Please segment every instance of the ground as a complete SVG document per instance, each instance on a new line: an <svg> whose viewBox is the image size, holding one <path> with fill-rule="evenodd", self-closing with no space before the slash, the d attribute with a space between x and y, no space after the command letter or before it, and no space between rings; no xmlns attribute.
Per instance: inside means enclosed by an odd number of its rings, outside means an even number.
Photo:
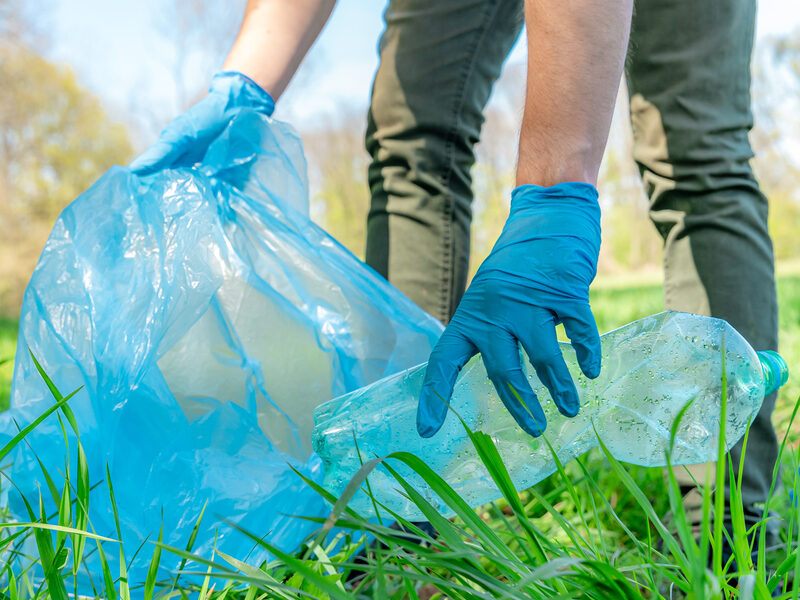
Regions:
<svg viewBox="0 0 800 600"><path fill-rule="evenodd" d="M343 585L348 576L350 556L343 552L331 556L332 566L322 559L319 550L310 545L305 551L244 575L232 577L229 586L220 591L228 598L300 598L305 593L317 598L424 598L425 591L440 590L455 598L517 597L602 598L673 598L679 586L692 597L722 598L724 589L732 595L737 579L723 561L708 571L706 553L715 557L722 555L716 541L704 547L693 546L691 531L672 548L659 519L671 508L662 470L620 465L597 448L519 496L512 490L502 499L478 510L479 519L471 522L469 509L451 522L438 523L440 530L450 528L428 549L413 542L388 538L386 555L364 568L368 574L361 586ZM777 489L771 506L781 517L781 547L766 554L767 571L753 569L757 594L741 598L769 595L764 582L785 585L786 593L800 574L800 554L795 543L798 534L797 517L787 491L797 487L797 433L792 433L781 463L785 487ZM592 291L592 305L601 333L663 309L660 285L599 285ZM779 278L780 326L780 350L792 373L800 367L800 276ZM794 378L781 391L773 419L781 439L786 432L800 392L800 377ZM0 319L0 361L13 356L18 325L12 319ZM8 405L12 364L0 364L0 408ZM64 597L54 591L68 581L69 563L47 581L50 597ZM253 586L246 595L233 587L246 583L275 591L279 581L287 595L257 595ZM375 535L383 531L373 523L353 521L354 532L373 526ZM123 584L111 573L105 583L115 588ZM69 524L76 516L68 511L57 518ZM778 569L781 576L769 579L769 568ZM709 507L708 515L722 510L722 504ZM158 563L157 555L149 545L145 550ZM748 539L741 530L733 542ZM0 593L13 592L0 582ZM37 537L37 543L47 543L47 537ZM749 549L739 544L738 550L749 554Z"/></svg>

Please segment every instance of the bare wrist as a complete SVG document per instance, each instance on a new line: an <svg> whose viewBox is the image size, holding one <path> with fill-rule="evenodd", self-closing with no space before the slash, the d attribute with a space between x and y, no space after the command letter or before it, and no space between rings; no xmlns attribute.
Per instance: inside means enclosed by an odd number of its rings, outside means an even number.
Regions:
<svg viewBox="0 0 800 600"><path fill-rule="evenodd" d="M596 186L599 168L599 160L597 153L587 148L574 148L568 151L555 151L551 148L535 150L531 149L520 153L516 174L516 185L532 184L547 187L566 182L583 182Z"/></svg>

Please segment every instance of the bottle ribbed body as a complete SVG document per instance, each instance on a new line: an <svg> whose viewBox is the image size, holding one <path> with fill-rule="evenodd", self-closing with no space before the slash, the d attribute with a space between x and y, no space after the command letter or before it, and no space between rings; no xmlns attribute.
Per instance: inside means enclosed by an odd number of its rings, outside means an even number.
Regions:
<svg viewBox="0 0 800 600"><path fill-rule="evenodd" d="M726 321L684 313L664 312L632 323L602 336L603 367L599 378L589 381L580 371L572 346L563 342L561 348L582 400L580 412L575 418L563 417L525 359L526 373L549 421L544 436L564 463L596 446L598 435L617 459L639 465L664 466L675 419L686 406L676 430L671 457L672 464L694 464L716 459L721 419L723 380L726 387L725 439L729 449L743 434L760 407L765 391L765 371L759 356ZM417 402L426 368L423 364L326 403L317 408L312 443L325 464L325 487L339 495L364 461L396 451L408 451L422 458L474 507L501 496L477 455L458 417L449 413L442 429L429 439L419 438L415 426ZM465 366L457 381L450 405L471 429L483 431L492 437L518 490L531 486L556 470L548 444L523 432L500 402L478 355ZM417 508L397 491L398 483L380 466L368 478L373 493L382 502L408 519L423 519ZM412 482L445 515L449 511L419 477L399 463L392 465ZM363 514L371 514L373 506L363 492L357 492L350 505Z"/></svg>

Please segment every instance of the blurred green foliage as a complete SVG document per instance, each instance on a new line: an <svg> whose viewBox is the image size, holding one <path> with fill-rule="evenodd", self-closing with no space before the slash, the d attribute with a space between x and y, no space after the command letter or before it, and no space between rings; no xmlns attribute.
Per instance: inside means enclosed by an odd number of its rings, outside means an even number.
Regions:
<svg viewBox="0 0 800 600"><path fill-rule="evenodd" d="M132 155L132 150L125 127L109 118L96 97L81 86L70 69L50 63L18 40L3 38L0 44L0 174L0 314L15 313L23 291L48 232L63 207L92 184L110 165L127 163Z"/></svg>
<svg viewBox="0 0 800 600"><path fill-rule="evenodd" d="M786 385L781 388L773 417L780 436L785 432L785 424L789 421L794 404L800 395L800 277L794 276L778 277L779 323L779 350L789 366L790 376ZM661 285L653 285L617 287L605 287L601 285L593 288L590 294L590 300L600 333L604 333L634 320L664 310ZM800 441L800 431L789 434L792 442Z"/></svg>
<svg viewBox="0 0 800 600"><path fill-rule="evenodd" d="M800 216L800 165L797 160L797 148L791 142L800 130L800 112L793 110L788 92L800 97L800 39L797 35L763 40L753 59L753 109L756 119L750 140L755 154L752 164L764 192L770 202L769 226L773 239L776 259L780 262L800 261L800 237L795 233ZM648 203L632 153L632 138L625 90L617 102L612 129L599 177L603 240L598 268L601 277L629 272L657 273L662 267L662 240L650 220ZM366 167L369 162L363 143L364 117L361 113L337 111L336 117L309 129L301 129L309 162L313 217L360 258L364 255L365 220L369 207ZM486 111L480 143L475 146L477 162L472 172L474 195L470 269L473 274L490 251L507 217L511 190L514 186L519 119L524 91L517 83L525 77L517 65L510 65L496 85L493 99Z"/></svg>
<svg viewBox="0 0 800 600"><path fill-rule="evenodd" d="M0 189L6 206L23 219L53 219L65 205L83 191L104 171L112 165L127 162L132 152L125 127L110 120L96 98L79 85L71 69L54 65L23 46L3 43L0 47L0 78L4 83L0 88L0 180Z"/></svg>
<svg viewBox="0 0 800 600"><path fill-rule="evenodd" d="M600 332L605 333L639 318L660 312L664 310L662 290L661 285L646 285L640 286L634 285L626 287L609 287L595 286L590 292L590 300L593 312Z"/></svg>
<svg viewBox="0 0 800 600"><path fill-rule="evenodd" d="M15 320L4 318L0 318L0 411L7 410L9 403L10 392L14 355L16 346L18 326Z"/></svg>
<svg viewBox="0 0 800 600"><path fill-rule="evenodd" d="M365 116L359 112L342 112L325 127L304 131L303 144L308 158L309 176L311 192L310 203L310 212L315 221L362 260L364 256L366 240L366 217L369 206L369 193L366 183L366 175L369 159L363 147Z"/></svg>

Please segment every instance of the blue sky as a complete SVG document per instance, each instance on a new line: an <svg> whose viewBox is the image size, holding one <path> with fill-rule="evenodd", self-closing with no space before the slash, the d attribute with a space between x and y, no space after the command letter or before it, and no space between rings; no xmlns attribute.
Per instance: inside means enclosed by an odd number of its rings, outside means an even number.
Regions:
<svg viewBox="0 0 800 600"><path fill-rule="evenodd" d="M161 125L179 110L172 76L168 65L174 56L174 48L155 24L163 3L156 0L50 0L52 9L48 19L51 41L48 53L53 59L70 65L84 83L100 96L113 115L130 120L132 115L147 123L150 129ZM277 115L291 122L319 119L342 107L362 108L366 106L373 74L377 65L377 43L382 27L382 14L386 3L379 0L340 0L329 23L286 95L279 104ZM758 36L791 32L800 27L800 4L795 0L763 0L759 5ZM202 89L213 72L222 63L220 56L218 61L190 61L187 77L196 89ZM512 52L510 62L524 61L525 49L523 39ZM244 0L227 0L227 4L238 15ZM152 131L143 131L141 138L153 135Z"/></svg>
<svg viewBox="0 0 800 600"><path fill-rule="evenodd" d="M85 84L100 95L113 112L123 115L146 104L165 119L180 108L175 102L173 78L168 65L174 56L174 50L157 26L160 3L156 0L127 1L75 0L52 0L55 9L50 22L52 44L48 53L54 60L71 65ZM366 106L372 76L377 64L377 43L382 27L383 3L372 0L342 0L337 6L328 25L302 67L278 109L287 120L322 115L330 108L342 105ZM198 89L202 88L224 58L220 56L217 61L210 62L191 74ZM239 14L244 0L229 2Z"/></svg>

